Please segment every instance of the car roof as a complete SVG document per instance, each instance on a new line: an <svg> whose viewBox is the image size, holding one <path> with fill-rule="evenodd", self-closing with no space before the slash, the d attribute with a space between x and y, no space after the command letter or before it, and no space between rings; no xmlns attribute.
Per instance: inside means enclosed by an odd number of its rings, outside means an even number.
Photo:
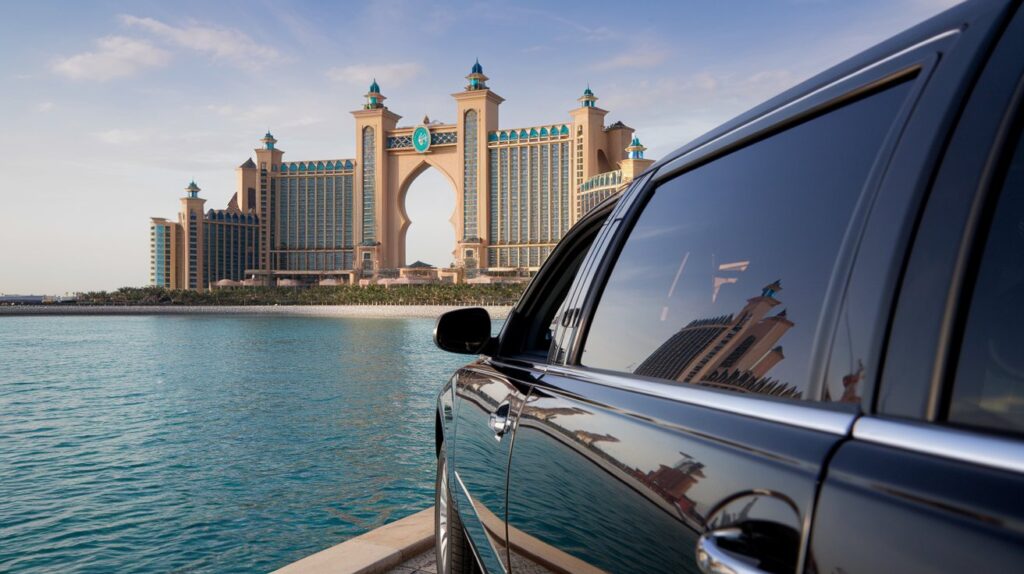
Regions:
<svg viewBox="0 0 1024 574"><path fill-rule="evenodd" d="M1006 5L1014 0L972 0L953 7L878 44L820 73L773 97L666 155L650 167L647 171L653 171L694 150L741 128L764 116L871 64L907 49L942 32L964 27L973 14L984 7L991 8L993 4Z"/></svg>

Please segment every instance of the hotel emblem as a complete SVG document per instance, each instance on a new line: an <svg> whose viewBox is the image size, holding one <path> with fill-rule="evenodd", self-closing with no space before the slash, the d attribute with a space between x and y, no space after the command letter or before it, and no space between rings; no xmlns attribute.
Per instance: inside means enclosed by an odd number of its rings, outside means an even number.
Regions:
<svg viewBox="0 0 1024 574"><path fill-rule="evenodd" d="M431 135L426 125L421 125L416 127L412 135L413 147L417 152L422 153L428 151L431 143Z"/></svg>

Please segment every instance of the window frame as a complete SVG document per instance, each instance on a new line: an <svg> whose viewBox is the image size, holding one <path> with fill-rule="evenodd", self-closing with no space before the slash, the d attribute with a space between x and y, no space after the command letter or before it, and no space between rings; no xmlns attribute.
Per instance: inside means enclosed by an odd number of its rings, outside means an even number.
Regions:
<svg viewBox="0 0 1024 574"><path fill-rule="evenodd" d="M741 117L738 127L714 135L707 141L698 140L683 149L682 154L652 168L653 176L618 212L618 227L601 254L590 290L585 295L577 336L567 354L566 368L612 379L644 380L662 387L678 386L664 380L588 367L579 363L593 317L613 269L643 210L661 184L802 123L813 120L844 106L905 81L912 83L906 100L894 116L889 132L882 141L849 224L823 305L808 380L818 380L824 378L846 285L873 200L880 188L905 126L939 61L939 54L956 40L956 30L938 33L908 48L867 63L838 79L818 81L822 85L792 90L773 100L774 107L757 109L754 118ZM748 396L760 401L796 403L827 410L849 410L842 404L817 400L794 401L756 394ZM719 390L695 385L693 389L707 393L736 395L733 391Z"/></svg>
<svg viewBox="0 0 1024 574"><path fill-rule="evenodd" d="M961 243L961 250L970 254L961 274L961 284L955 305L948 308L953 321L952 336L943 356L944 370L943 384L931 391L938 396L931 400L936 406L931 420L945 427L992 435L1003 435L1022 438L1022 433L992 426L977 426L950 420L953 395L957 382L959 363L967 333L966 329L976 293L979 272L988 254L988 243L1007 181L1008 172L1013 160L1024 154L1024 74L1020 74L1009 107L1002 115L1002 121L983 177L984 185L979 190L971 207L970 220ZM1020 41L1020 49L1024 50L1024 41Z"/></svg>
<svg viewBox="0 0 1024 574"><path fill-rule="evenodd" d="M993 433L983 430L954 430L944 419L956 367L969 299L965 287L978 248L978 226L984 223L981 216L995 186L1002 184L1000 160L1005 157L1008 140L1017 134L1012 129L1024 102L1024 59L1019 56L1024 47L1024 10L1019 9L986 40L992 45L981 50L984 57L962 77L963 102L955 107L957 124L951 127L946 145L930 167L926 199L921 199L920 215L893 306L891 323L873 412L878 415L928 423L936 432Z"/></svg>
<svg viewBox="0 0 1024 574"><path fill-rule="evenodd" d="M556 316L564 301L572 297L577 278L585 266L589 255L600 237L602 229L613 209L614 203L598 208L576 223L572 228L559 242L541 267L509 314L498 336L498 347L493 357L503 360L520 360L535 364L544 364L548 362L548 354L541 355L539 350L526 349L530 335L535 331L538 312L547 310L552 298L551 287L565 280L565 266L571 264L581 248L577 243L589 235L593 236L584 253L579 266L569 278L565 298L557 303L555 311ZM552 333L552 345L556 335Z"/></svg>
<svg viewBox="0 0 1024 574"><path fill-rule="evenodd" d="M987 256L993 226L998 215L998 210L1013 160L1024 156L1024 109L1019 108L1021 103L1019 95L1017 109L1009 112L1005 123L1013 126L997 151L998 157L993 163L991 183L978 193L972 211L974 225L965 233L964 246L971 253L962 274L962 282L956 307L952 309L954 325L953 332L946 354L945 381L938 391L940 395L936 400L938 407L934 421L944 426L961 429L966 431L1024 437L1024 432L998 428L994 426L983 426L950 420L951 412L961 358L967 338L967 328L978 287L979 274ZM1024 91L1024 76L1022 76L1017 87L1018 95ZM1020 379L1019 386L1024 388L1024 379ZM1023 388L1020 395L1024 396Z"/></svg>

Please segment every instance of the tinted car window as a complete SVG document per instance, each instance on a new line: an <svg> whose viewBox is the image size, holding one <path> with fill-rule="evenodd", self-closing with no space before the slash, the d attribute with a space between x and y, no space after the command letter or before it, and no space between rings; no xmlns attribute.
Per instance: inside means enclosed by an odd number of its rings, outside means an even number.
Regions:
<svg viewBox="0 0 1024 574"><path fill-rule="evenodd" d="M853 399L856 390L809 388L808 374L816 327L839 248L873 163L910 88L905 82L823 114L672 179L657 188L632 231L612 271L593 318L581 360L585 366L664 379L681 384L695 383L726 389L795 398Z"/></svg>
<svg viewBox="0 0 1024 574"><path fill-rule="evenodd" d="M1019 141L1000 194L985 246L968 314L950 405L949 420L954 423L1020 433L1024 431L1024 141Z"/></svg>

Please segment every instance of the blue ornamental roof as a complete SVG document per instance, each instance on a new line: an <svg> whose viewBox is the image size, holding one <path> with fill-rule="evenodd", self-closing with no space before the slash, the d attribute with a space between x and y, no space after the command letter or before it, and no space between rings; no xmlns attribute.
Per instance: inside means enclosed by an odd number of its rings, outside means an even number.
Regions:
<svg viewBox="0 0 1024 574"><path fill-rule="evenodd" d="M590 84L588 84L583 93L584 96L593 96L594 94L589 85Z"/></svg>
<svg viewBox="0 0 1024 574"><path fill-rule="evenodd" d="M631 146L641 146L640 141L637 136L634 136L631 142Z"/></svg>
<svg viewBox="0 0 1024 574"><path fill-rule="evenodd" d="M372 93L380 93L380 88L378 84L374 77L374 79L369 88L369 92Z"/></svg>
<svg viewBox="0 0 1024 574"><path fill-rule="evenodd" d="M471 74L483 74L482 66L480 64L478 59L477 59L471 70Z"/></svg>

